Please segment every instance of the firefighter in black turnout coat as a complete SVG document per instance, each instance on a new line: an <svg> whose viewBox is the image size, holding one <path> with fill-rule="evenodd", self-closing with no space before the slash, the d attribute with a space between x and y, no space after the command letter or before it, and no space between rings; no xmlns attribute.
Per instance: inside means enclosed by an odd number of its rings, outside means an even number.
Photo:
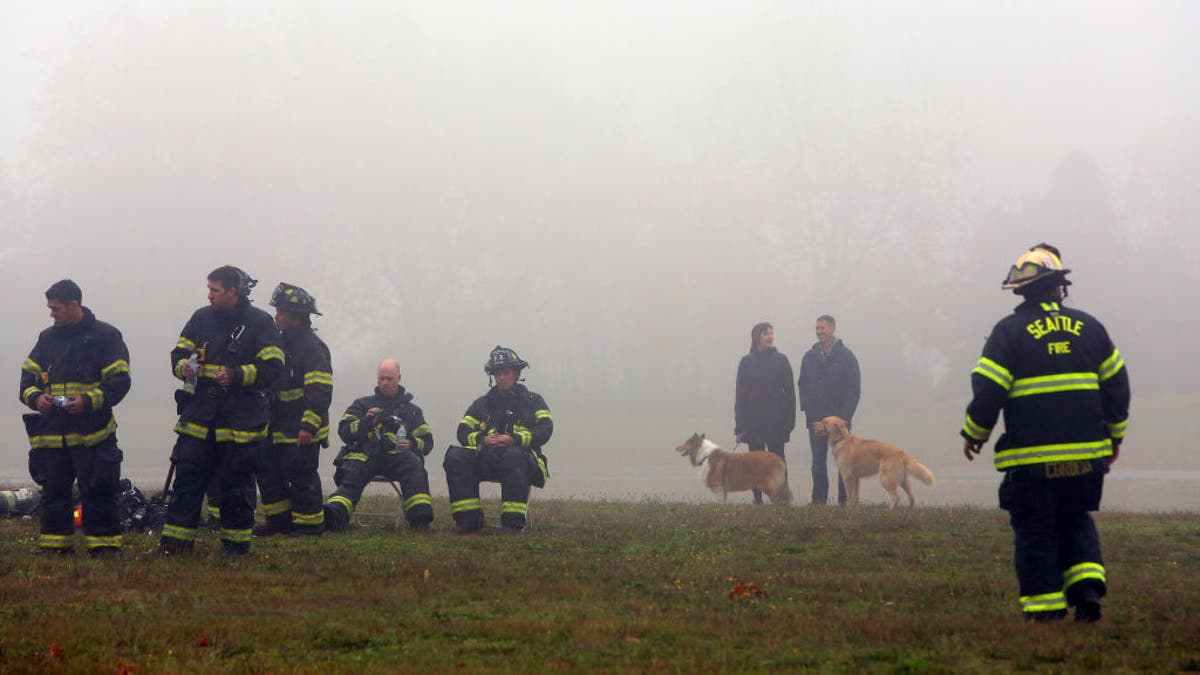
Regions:
<svg viewBox="0 0 1200 675"><path fill-rule="evenodd" d="M996 442L994 466L1005 474L999 490L1000 507L1008 511L1015 536L1015 562L1022 610L1027 620L1044 621L1065 618L1068 606L1075 606L1075 621L1091 622L1101 619L1101 600L1108 586L1098 534L1089 512L1099 509L1105 472L1117 456L1126 431L1130 394L1128 370L1103 325L1091 315L1062 305L1068 283L1058 249L1042 243L1020 256L1002 286L1024 297L1024 301L993 328L971 377L973 394L961 432L968 461L980 452L1003 410L1005 431Z"/></svg>
<svg viewBox="0 0 1200 675"><path fill-rule="evenodd" d="M125 397L131 386L128 352L118 329L95 318L91 310L81 305L82 291L72 280L61 280L45 292L54 325L43 331L22 366L19 397L23 403L38 412L24 415L31 446L29 465L32 479L42 486L42 516L38 553L74 554L73 540L72 485L78 480L83 510L82 522L89 554L100 558L120 554L121 540L117 501L122 453L118 447L112 410Z"/></svg>
<svg viewBox="0 0 1200 675"><path fill-rule="evenodd" d="M250 305L249 294L256 281L234 266L222 266L208 275L209 307L200 308L189 318L171 355L172 372L186 384L176 395L181 412L175 431L178 437L171 459L175 466L173 493L159 547L165 554L192 550L205 490L214 474L221 486L220 535L225 555L238 556L248 553L254 518L254 474L262 448L267 443L270 406L285 360L278 332L269 314Z"/></svg>
<svg viewBox="0 0 1200 675"><path fill-rule="evenodd" d="M311 315L321 315L312 296L302 288L285 283L279 283L269 304L276 308L275 322L281 333L285 362L280 389L272 407L271 442L260 462L257 476L266 520L252 531L255 536L267 536L287 532L299 535L321 535L323 528L322 489L318 469L320 447L328 447L330 405L333 385L331 360L328 348L311 327Z"/></svg>
<svg viewBox="0 0 1200 675"><path fill-rule="evenodd" d="M354 400L341 418L338 429L339 436L347 443L339 468L342 476L337 489L324 506L326 528L335 531L344 530L348 525L365 486L375 475L382 475L400 483L405 517L411 529L424 532L429 531L433 516L432 503L424 460L434 446L431 429L425 422L422 409L413 403L413 395L400 385L401 374L398 363L393 359L386 359L379 365L375 394Z"/></svg>
<svg viewBox="0 0 1200 675"><path fill-rule="evenodd" d="M511 349L497 346L490 354L483 370L497 382L487 393L473 402L458 425L457 436L460 446L449 446L444 459L451 510L457 533L475 533L482 528L483 514L478 485L482 481L500 481L502 494L501 529L510 532L522 532L525 526L531 486L544 487L549 474L542 448L549 440L553 431L552 415L543 397L518 383L521 371L529 365Z"/></svg>

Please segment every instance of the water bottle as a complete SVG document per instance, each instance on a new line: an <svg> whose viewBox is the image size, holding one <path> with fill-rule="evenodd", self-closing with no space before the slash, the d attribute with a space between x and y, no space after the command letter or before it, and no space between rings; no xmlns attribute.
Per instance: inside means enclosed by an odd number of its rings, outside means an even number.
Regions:
<svg viewBox="0 0 1200 675"><path fill-rule="evenodd" d="M402 423L400 423L395 433L396 441L402 441L407 440L407 431L405 425Z"/></svg>
<svg viewBox="0 0 1200 675"><path fill-rule="evenodd" d="M183 390L190 394L194 394L196 390L200 365L197 352L193 352L186 363L193 369L194 374L185 378Z"/></svg>

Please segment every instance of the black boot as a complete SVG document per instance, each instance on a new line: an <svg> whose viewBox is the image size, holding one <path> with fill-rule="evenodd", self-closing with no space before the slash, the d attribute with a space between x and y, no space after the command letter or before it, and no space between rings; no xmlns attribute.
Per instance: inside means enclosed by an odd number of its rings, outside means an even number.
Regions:
<svg viewBox="0 0 1200 675"><path fill-rule="evenodd" d="M1036 612L1025 612L1024 616L1027 621L1040 623L1045 622L1052 622L1064 619L1067 615L1067 610L1061 609L1057 610Z"/></svg>
<svg viewBox="0 0 1200 675"><path fill-rule="evenodd" d="M1098 593L1094 590L1090 589L1083 592L1075 609L1075 621L1087 623L1096 622L1102 619L1101 604Z"/></svg>
<svg viewBox="0 0 1200 675"><path fill-rule="evenodd" d="M159 555L166 556L189 554L193 552L194 548L194 541L187 541L171 538L162 538L158 548Z"/></svg>
<svg viewBox="0 0 1200 675"><path fill-rule="evenodd" d="M293 528L290 518L290 514L282 514L282 517L269 517L264 523L255 525L252 530L252 536L257 537L267 537L291 532Z"/></svg>

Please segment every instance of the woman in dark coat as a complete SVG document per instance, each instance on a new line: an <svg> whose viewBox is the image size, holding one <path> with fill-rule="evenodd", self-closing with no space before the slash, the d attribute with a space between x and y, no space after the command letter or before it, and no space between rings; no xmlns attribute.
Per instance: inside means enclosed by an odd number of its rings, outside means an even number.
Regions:
<svg viewBox="0 0 1200 675"><path fill-rule="evenodd" d="M796 398L793 381L793 370L787 357L775 348L773 326L766 321L755 325L751 331L751 351L740 360L737 375L735 397L735 436L738 442L745 442L751 451L768 450L786 460L784 449L795 424ZM761 503L761 492L754 490L754 503Z"/></svg>

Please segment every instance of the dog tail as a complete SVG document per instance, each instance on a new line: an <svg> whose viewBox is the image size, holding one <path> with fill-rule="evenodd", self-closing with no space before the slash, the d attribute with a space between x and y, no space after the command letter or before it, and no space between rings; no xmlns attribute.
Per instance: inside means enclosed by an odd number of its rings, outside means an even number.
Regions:
<svg viewBox="0 0 1200 675"><path fill-rule="evenodd" d="M909 456L905 462L907 472L918 479L925 484L932 487L935 483L935 478L933 473L925 466L913 458Z"/></svg>

